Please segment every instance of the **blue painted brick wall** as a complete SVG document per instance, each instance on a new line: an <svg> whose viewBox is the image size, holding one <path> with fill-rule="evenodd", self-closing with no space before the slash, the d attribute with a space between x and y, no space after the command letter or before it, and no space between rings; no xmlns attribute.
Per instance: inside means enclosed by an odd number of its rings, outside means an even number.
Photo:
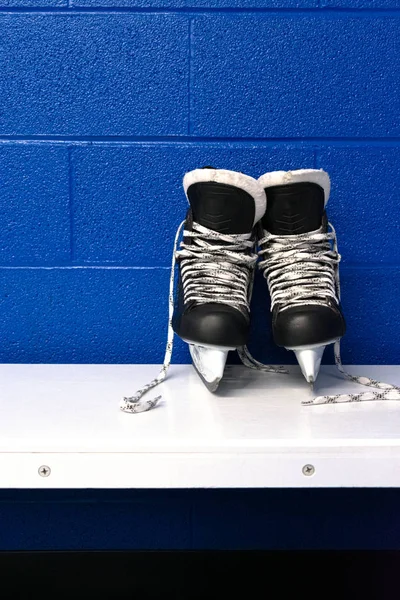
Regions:
<svg viewBox="0 0 400 600"><path fill-rule="evenodd" d="M173 237L187 207L180 183L185 171L208 163L258 176L267 170L323 167L331 173L333 183L329 212L338 232L342 262L343 302L348 324L343 358L350 362L400 363L400 208L400 131L399 0L0 0L0 198L2 219L0 233L0 362L161 362L166 334L168 277ZM272 346L264 280L258 278L254 306L257 328L251 341L258 358L286 363L292 356ZM187 348L178 340L174 362L188 362Z"/></svg>

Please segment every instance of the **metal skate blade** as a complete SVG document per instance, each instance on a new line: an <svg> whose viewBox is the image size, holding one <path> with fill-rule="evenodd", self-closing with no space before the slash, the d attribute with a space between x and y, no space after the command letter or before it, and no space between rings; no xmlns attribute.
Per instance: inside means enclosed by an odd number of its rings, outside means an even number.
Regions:
<svg viewBox="0 0 400 600"><path fill-rule="evenodd" d="M228 350L223 350L216 348L208 348L189 343L189 348L194 367L197 372L209 391L214 392L216 391L222 378L228 353Z"/></svg>
<svg viewBox="0 0 400 600"><path fill-rule="evenodd" d="M217 390L219 386L221 379L216 379L211 382L208 382L199 371L193 363L193 366L196 372L206 387L211 393L215 393Z"/></svg>
<svg viewBox="0 0 400 600"><path fill-rule="evenodd" d="M309 348L305 347L294 351L302 372L307 382L313 387L318 375L320 369L321 361L325 348L325 346L321 346L314 348Z"/></svg>

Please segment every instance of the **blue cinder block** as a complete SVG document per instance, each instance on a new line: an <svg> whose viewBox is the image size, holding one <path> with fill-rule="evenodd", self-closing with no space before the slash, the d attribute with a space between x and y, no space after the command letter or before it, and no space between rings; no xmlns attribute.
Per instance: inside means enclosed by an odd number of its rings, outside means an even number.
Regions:
<svg viewBox="0 0 400 600"><path fill-rule="evenodd" d="M397 98L400 84L400 70L393 67L398 63L397 40L400 34L400 19L389 16L352 16L333 13L326 15L322 11L314 15L285 14L200 16L193 22L192 109L191 118L193 133L197 135L261 137L382 137L400 135L400 124Z"/></svg>
<svg viewBox="0 0 400 600"><path fill-rule="evenodd" d="M188 112L187 90L188 44L188 25L186 17L177 15L103 14L34 14L0 14L0 35L2 42L2 51L0 55L0 87L1 91L0 134L34 135L33 134L86 136L163 135L186 133Z"/></svg>
<svg viewBox="0 0 400 600"><path fill-rule="evenodd" d="M328 216L337 230L339 249L342 255L343 263L359 264L390 263L400 265L400 215L398 186L400 179L400 147L378 147L372 148L367 146L355 148L333 148L320 150L318 154L318 165L330 172L332 187L331 197L328 206Z"/></svg>
<svg viewBox="0 0 400 600"><path fill-rule="evenodd" d="M60 264L70 260L70 227L68 181L68 158L67 149L59 146L11 144L3 143L0 147L0 199L1 213L0 236L0 265L31 264Z"/></svg>
<svg viewBox="0 0 400 600"><path fill-rule="evenodd" d="M369 268L343 270L342 298L348 329L342 345L344 361L348 364L400 364L400 346L398 342L400 331L400 305L398 301L398 291L400 287L400 269L398 265L392 268Z"/></svg>
<svg viewBox="0 0 400 600"><path fill-rule="evenodd" d="M72 0L72 6L77 7L84 7L88 6L97 7L104 7L117 6L124 7L159 8L164 7L189 8L235 8L239 10L245 8L247 9L268 7L281 8L318 7L318 0Z"/></svg>
<svg viewBox="0 0 400 600"><path fill-rule="evenodd" d="M397 490L362 489L320 489L316 490L296 489L289 490L265 489L261 490L228 490L198 491L194 497L193 528L193 547L218 550L227 549L244 550L267 549L282 550L366 548L384 549L397 547L400 530L397 507ZM382 506L383 510L377 513L376 506Z"/></svg>
<svg viewBox="0 0 400 600"><path fill-rule="evenodd" d="M0 550L74 550L113 549L117 550L140 549L189 549L191 544L190 512L191 506L184 496L171 490L152 493L136 490L124 494L106 495L98 490L94 494L86 492L88 497L80 500L81 494L75 492L69 503L64 497L69 493L53 494L47 489L45 500L37 495L27 500L22 491L14 493L11 501L5 499L0 502L2 533L0 541Z"/></svg>
<svg viewBox="0 0 400 600"><path fill-rule="evenodd" d="M87 147L77 148L72 151L72 159L74 179L74 226L77 261L106 262L144 266L170 266L173 241L178 224L186 217L187 203L182 186L182 178L186 171L206 165L242 171L256 177L269 169L313 167L313 150L281 147L275 148L257 145L223 144L152 144L123 147Z"/></svg>
<svg viewBox="0 0 400 600"><path fill-rule="evenodd" d="M149 269L143 268L87 267L73 268L34 268L28 269L0 268L0 340L0 362L159 363L163 360L167 329L167 305L169 270L162 268ZM349 330L343 340L343 354L345 362L356 364L396 364L400 362L400 349L398 343L400 332L400 310L397 296L400 285L400 269L380 269L346 268L342 272L343 304ZM262 278L257 278L254 302L254 331L250 346L256 357L269 363L294 362L293 354L275 347L271 340L266 287ZM187 346L175 336L174 363L190 363Z"/></svg>
<svg viewBox="0 0 400 600"><path fill-rule="evenodd" d="M68 0L0 0L0 8L25 8L29 9L32 8L36 8L59 7L59 8L68 6Z"/></svg>
<svg viewBox="0 0 400 600"><path fill-rule="evenodd" d="M365 9L395 9L400 7L400 3L399 0L321 0L321 8L342 8Z"/></svg>
<svg viewBox="0 0 400 600"><path fill-rule="evenodd" d="M0 269L0 333L2 340L0 355L0 362L56 363L60 362L85 363L155 363L162 362L166 339L168 315L167 303L169 275L168 269L61 268ZM189 362L187 350L182 341L177 347L175 355L176 362Z"/></svg>

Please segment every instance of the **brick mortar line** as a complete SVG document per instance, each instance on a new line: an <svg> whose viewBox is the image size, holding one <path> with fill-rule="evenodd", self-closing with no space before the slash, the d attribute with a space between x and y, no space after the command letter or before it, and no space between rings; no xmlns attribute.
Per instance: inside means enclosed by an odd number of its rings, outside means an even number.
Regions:
<svg viewBox="0 0 400 600"><path fill-rule="evenodd" d="M169 271L171 266L138 266L116 265L108 265L72 264L70 265L38 265L34 266L24 265L17 265L13 266L9 265L0 265L0 271L27 270L47 271L54 270L117 270L144 271L156 270ZM400 264L388 264L384 263L380 264L369 264L355 264L351 265L342 264L341 269L341 273L351 271L400 271Z"/></svg>
<svg viewBox="0 0 400 600"><path fill-rule="evenodd" d="M67 5L62 7L52 6L20 7L0 6L0 14L54 14L67 15L92 14L96 15L119 14L139 14L147 15L155 14L186 15L190 18L199 15L227 14L236 15L268 14L295 15L306 14L324 16L334 15L365 16L400 16L400 8L366 8L319 6L304 8L255 7L251 8L235 7L210 7L206 8L186 7L156 7L152 8L112 6L106 7L101 6L79 7L75 6L68 1Z"/></svg>
<svg viewBox="0 0 400 600"><path fill-rule="evenodd" d="M0 265L0 271L26 270L32 270L37 271L41 270L45 271L56 270L105 270L103 271L112 270L132 270L136 271L159 270L164 270L169 271L171 266L139 266L117 265L104 265L82 264L70 264L68 265Z"/></svg>
<svg viewBox="0 0 400 600"><path fill-rule="evenodd" d="M83 146L109 146L126 147L138 145L207 145L211 144L220 145L232 145L243 146L253 144L263 146L286 145L292 147L304 147L318 149L327 146L360 147L397 147L400 143L400 137L377 137L366 138L362 137L346 138L329 137L319 138L270 138L248 137L239 138L219 137L179 136L151 137L142 136L122 137L88 137L84 138L74 137L33 136L23 137L16 136L0 137L0 144L33 144L66 145L71 148Z"/></svg>

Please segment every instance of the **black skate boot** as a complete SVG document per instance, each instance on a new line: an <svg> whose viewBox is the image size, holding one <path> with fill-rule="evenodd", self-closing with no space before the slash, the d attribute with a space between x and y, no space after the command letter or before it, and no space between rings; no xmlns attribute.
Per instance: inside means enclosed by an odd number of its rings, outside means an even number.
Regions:
<svg viewBox="0 0 400 600"><path fill-rule="evenodd" d="M321 170L310 169L286 172L282 171L267 173L258 179L267 196L267 210L262 220L263 236L260 242L260 267L268 283L271 297L272 325L274 339L277 345L294 351L305 378L312 386L317 378L323 353L326 346L339 340L345 334L345 323L340 307L338 269L340 257L337 251L335 230L328 224L325 208L330 193L330 182L328 174Z"/></svg>
<svg viewBox="0 0 400 600"><path fill-rule="evenodd" d="M182 243L176 257L179 264L179 284L172 323L175 333L188 343L194 367L209 390L215 392L223 375L228 352L246 345L250 325L249 306L252 283L256 261L254 226L263 216L266 206L265 192L255 179L238 172L205 168L192 171L185 175L183 184L190 206L185 225Z"/></svg>

